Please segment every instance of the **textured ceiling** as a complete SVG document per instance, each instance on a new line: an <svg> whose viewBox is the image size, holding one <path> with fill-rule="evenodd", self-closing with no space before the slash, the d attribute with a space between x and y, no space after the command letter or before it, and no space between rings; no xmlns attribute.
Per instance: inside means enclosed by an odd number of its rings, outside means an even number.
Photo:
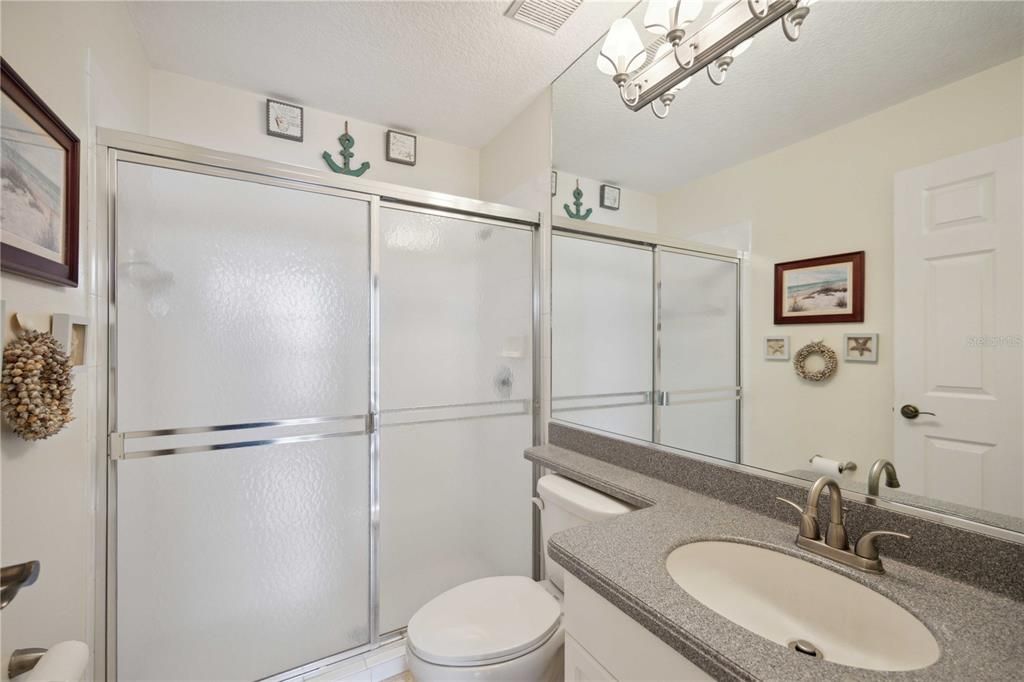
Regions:
<svg viewBox="0 0 1024 682"><path fill-rule="evenodd" d="M256 92L477 148L487 143L605 31L613 19L629 11L637 1L586 1L554 36L503 16L511 0L448 2L384 1L364 2L133 2L130 11L153 67Z"/></svg>
<svg viewBox="0 0 1024 682"><path fill-rule="evenodd" d="M647 109L634 113L624 108L611 81L595 68L596 49L589 50L554 85L554 167L645 192L662 192L829 129L1021 55L1024 48L1024 2L839 2L824 0L813 6L798 43L788 43L777 25L758 35L752 47L735 61L723 86L715 87L702 72L678 96L668 119L659 121ZM642 31L642 6L630 14L647 40L654 37Z"/></svg>

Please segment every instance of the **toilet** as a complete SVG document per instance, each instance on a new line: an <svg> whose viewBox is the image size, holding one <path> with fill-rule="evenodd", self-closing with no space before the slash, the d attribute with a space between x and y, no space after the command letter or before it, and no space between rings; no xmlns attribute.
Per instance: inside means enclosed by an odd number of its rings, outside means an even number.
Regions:
<svg viewBox="0 0 1024 682"><path fill-rule="evenodd" d="M545 550L546 581L537 582L522 576L494 576L467 582L438 595L415 613L408 623L406 653L410 671L417 682L458 682L464 680L498 680L512 682L558 682L564 678L563 653L564 635L561 604L563 581L562 568L549 559ZM546 475L537 482L538 497L533 500L541 508L541 527L544 547L552 533L632 511L634 507L558 475Z"/></svg>

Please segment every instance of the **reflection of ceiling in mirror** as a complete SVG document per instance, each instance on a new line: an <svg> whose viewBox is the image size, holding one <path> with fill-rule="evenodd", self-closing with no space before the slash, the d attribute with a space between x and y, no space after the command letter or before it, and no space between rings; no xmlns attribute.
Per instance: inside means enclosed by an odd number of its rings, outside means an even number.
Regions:
<svg viewBox="0 0 1024 682"><path fill-rule="evenodd" d="M633 113L622 104L615 86L595 67L598 43L554 83L554 168L648 192L662 192L832 128L1017 57L1024 51L1024 2L1012 0L1004 2L848 2L825 0L814 5L797 43L789 43L775 24L757 36L752 47L736 60L723 87L713 86L702 71L675 101L667 120L658 120L646 109ZM656 38L642 28L643 3L631 15L646 43Z"/></svg>

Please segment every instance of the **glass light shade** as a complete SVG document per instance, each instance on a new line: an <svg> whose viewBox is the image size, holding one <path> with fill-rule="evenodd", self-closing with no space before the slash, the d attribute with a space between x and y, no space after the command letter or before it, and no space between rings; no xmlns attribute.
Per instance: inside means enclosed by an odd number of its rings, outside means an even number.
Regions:
<svg viewBox="0 0 1024 682"><path fill-rule="evenodd" d="M657 35L663 35L670 30L670 4L672 4L672 0L649 0L647 8L644 15L644 26L648 31Z"/></svg>
<svg viewBox="0 0 1024 682"><path fill-rule="evenodd" d="M643 44L635 28L630 20L624 17L615 20L609 30L599 55L597 62L598 69L607 75L613 75L630 72L642 65L645 58L645 52Z"/></svg>
<svg viewBox="0 0 1024 682"><path fill-rule="evenodd" d="M703 5L703 0L649 0L648 6L644 16L644 24L648 31L657 35L663 35L671 30L681 28L692 22L701 12Z"/></svg>

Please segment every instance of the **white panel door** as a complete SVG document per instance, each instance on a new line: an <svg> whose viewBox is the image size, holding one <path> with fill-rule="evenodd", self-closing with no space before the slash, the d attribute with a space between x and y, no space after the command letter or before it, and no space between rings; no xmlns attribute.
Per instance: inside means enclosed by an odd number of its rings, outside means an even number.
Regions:
<svg viewBox="0 0 1024 682"><path fill-rule="evenodd" d="M1024 467L1022 463L1022 274L1022 143L1019 139L898 173L895 179L895 356L894 453L900 478L910 492L1017 517L1023 514ZM900 412L905 404L929 413L910 419Z"/></svg>

